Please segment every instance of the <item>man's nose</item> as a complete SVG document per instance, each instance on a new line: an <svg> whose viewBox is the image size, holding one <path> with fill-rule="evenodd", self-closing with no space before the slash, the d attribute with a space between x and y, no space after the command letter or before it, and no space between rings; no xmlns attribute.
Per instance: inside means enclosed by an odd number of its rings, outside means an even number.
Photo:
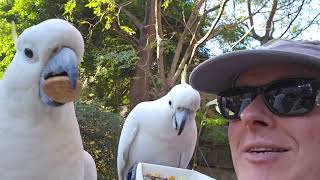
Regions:
<svg viewBox="0 0 320 180"><path fill-rule="evenodd" d="M273 113L267 108L262 99L261 96L257 96L251 103L244 108L240 114L240 119L249 130L254 131L258 128L264 127L267 128L271 128L275 127L276 122L275 121Z"/></svg>

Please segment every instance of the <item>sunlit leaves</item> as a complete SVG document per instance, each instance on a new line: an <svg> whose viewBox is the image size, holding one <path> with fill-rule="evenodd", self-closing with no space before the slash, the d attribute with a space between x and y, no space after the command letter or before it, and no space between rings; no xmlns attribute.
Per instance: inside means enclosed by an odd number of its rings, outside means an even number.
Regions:
<svg viewBox="0 0 320 180"><path fill-rule="evenodd" d="M76 1L74 0L69 0L64 6L64 8L66 12L70 12L73 11L76 6Z"/></svg>
<svg viewBox="0 0 320 180"><path fill-rule="evenodd" d="M131 28L127 26L120 26L121 30L122 30L129 34L130 35L134 35L136 32Z"/></svg>
<svg viewBox="0 0 320 180"><path fill-rule="evenodd" d="M105 12L109 14L110 15L114 13L116 9L115 9L116 7L115 2L112 0L89 0L89 3L86 5L84 6L87 7L91 8L95 11L92 12L98 16L102 16L106 13Z"/></svg>
<svg viewBox="0 0 320 180"><path fill-rule="evenodd" d="M11 31L11 23L8 22L4 19L0 19L0 27L1 25L0 32L0 62L0 77L2 77L3 73L6 68L10 63L14 55L15 51L14 46L14 42Z"/></svg>
<svg viewBox="0 0 320 180"><path fill-rule="evenodd" d="M105 27L104 25L105 29L107 29L107 30L111 28L111 25L114 19L112 16L106 16L105 18L106 22L105 20Z"/></svg>
<svg viewBox="0 0 320 180"><path fill-rule="evenodd" d="M20 0L16 0L14 1L1 1L0 4L0 44L0 77L2 77L3 73L7 67L10 63L14 56L15 51L11 28L11 23L12 21L16 23L17 31L20 32L26 28L35 24L40 19L40 15L39 11L44 5L43 0L32 0L28 1Z"/></svg>
<svg viewBox="0 0 320 180"><path fill-rule="evenodd" d="M84 6L87 7L93 10L93 14L94 14L99 17L100 21L103 20L105 20L105 29L110 29L112 23L115 19L116 5L114 0L89 0L89 3Z"/></svg>
<svg viewBox="0 0 320 180"><path fill-rule="evenodd" d="M173 1L171 0L164 0L162 3L161 7L164 8L165 11L169 6L169 4Z"/></svg>
<svg viewBox="0 0 320 180"><path fill-rule="evenodd" d="M72 13L73 11L76 7L76 0L68 0L66 4L64 4L64 14L62 15L66 15L69 19L72 19Z"/></svg>
<svg viewBox="0 0 320 180"><path fill-rule="evenodd" d="M30 1L20 0L15 0L13 7L8 11L8 14L11 15L18 15L19 19L19 20L27 22L31 22L35 21L39 19L39 13L35 9L41 8L43 4L43 0L34 0ZM28 24L29 27L32 24Z"/></svg>

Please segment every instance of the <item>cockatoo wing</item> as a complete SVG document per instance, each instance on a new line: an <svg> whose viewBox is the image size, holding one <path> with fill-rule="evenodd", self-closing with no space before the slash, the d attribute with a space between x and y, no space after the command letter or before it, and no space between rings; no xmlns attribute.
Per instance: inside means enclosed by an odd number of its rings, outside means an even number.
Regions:
<svg viewBox="0 0 320 180"><path fill-rule="evenodd" d="M96 166L94 160L90 154L86 151L84 151L84 180L97 180L97 173Z"/></svg>
<svg viewBox="0 0 320 180"><path fill-rule="evenodd" d="M139 131L138 121L135 117L135 110L132 110L132 111L128 116L124 124L122 129L118 147L117 163L117 167L119 180L121 180L125 179L126 175L126 169L131 168L129 167L125 167L129 165L128 164L130 148L137 135Z"/></svg>
<svg viewBox="0 0 320 180"><path fill-rule="evenodd" d="M187 149L186 147L185 153L184 151L181 155L181 159L179 164L179 168L187 168L188 165L193 155L195 148L196 144L196 140L191 140L193 141L193 145L190 145Z"/></svg>

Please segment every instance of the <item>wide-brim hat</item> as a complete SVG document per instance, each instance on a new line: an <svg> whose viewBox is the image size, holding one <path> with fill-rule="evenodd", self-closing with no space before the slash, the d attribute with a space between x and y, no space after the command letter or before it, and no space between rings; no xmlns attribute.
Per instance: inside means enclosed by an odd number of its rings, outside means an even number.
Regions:
<svg viewBox="0 0 320 180"><path fill-rule="evenodd" d="M303 66L310 66L314 68L318 68L320 73L320 41L303 41L291 40L275 39L256 49L252 50L241 50L223 54L205 61L196 67L192 72L190 76L190 83L193 88L200 91L210 93L217 94L224 90L231 88L239 74L255 67L274 64L295 64Z"/></svg>

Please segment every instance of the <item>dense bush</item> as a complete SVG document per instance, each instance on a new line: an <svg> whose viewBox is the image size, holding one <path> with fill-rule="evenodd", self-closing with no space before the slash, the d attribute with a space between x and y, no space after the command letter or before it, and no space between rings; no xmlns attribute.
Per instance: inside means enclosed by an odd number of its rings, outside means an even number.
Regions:
<svg viewBox="0 0 320 180"><path fill-rule="evenodd" d="M98 180L117 180L117 175L116 162L117 148L122 126L123 122L122 118L116 114L109 112L104 111L98 108L94 105L87 105L79 102L75 104L76 112L84 145L85 150L89 152L93 157L96 163L98 172Z"/></svg>

